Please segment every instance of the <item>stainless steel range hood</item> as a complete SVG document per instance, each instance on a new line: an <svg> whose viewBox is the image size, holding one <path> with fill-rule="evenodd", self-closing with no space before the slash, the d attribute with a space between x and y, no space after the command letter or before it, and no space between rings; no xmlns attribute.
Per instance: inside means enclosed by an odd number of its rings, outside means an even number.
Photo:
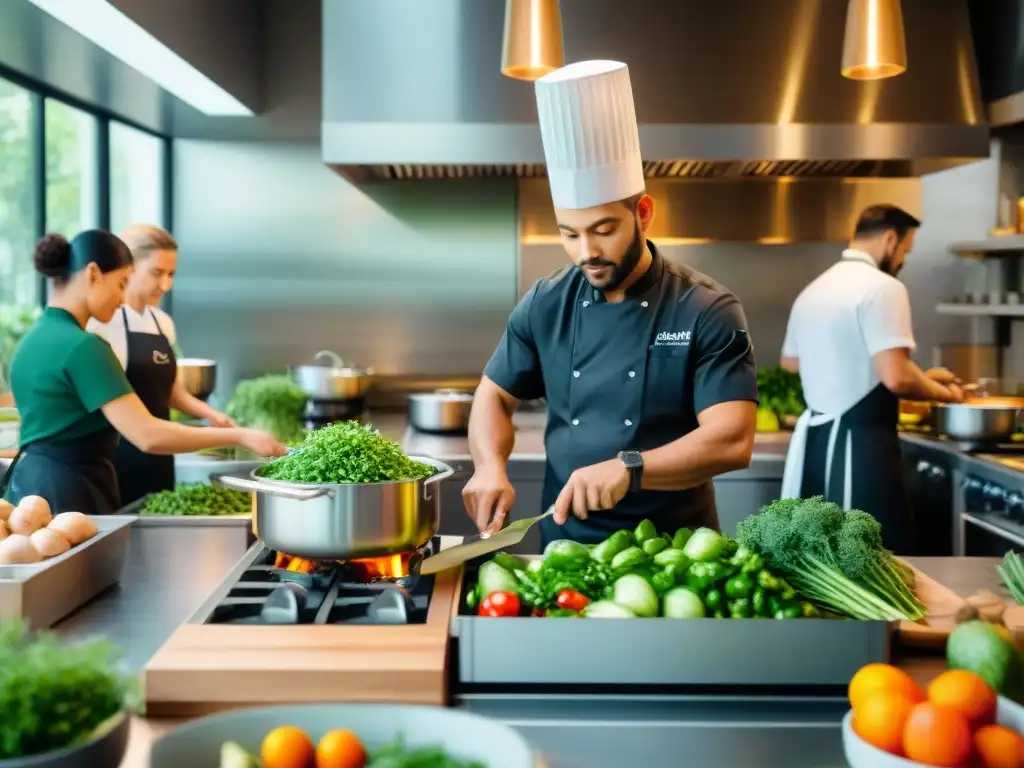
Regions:
<svg viewBox="0 0 1024 768"><path fill-rule="evenodd" d="M721 0L683 3L678 0L561 0L567 59L612 58L629 63L648 177L709 180L713 179L914 177L988 156L989 138L980 96L967 8L964 0L903 0L909 67L902 77L868 83L845 80L839 73L846 3L839 0ZM499 71L504 0L323 0L324 70L322 152L324 161L354 181L497 177L543 177L544 169L532 85L502 77Z"/></svg>

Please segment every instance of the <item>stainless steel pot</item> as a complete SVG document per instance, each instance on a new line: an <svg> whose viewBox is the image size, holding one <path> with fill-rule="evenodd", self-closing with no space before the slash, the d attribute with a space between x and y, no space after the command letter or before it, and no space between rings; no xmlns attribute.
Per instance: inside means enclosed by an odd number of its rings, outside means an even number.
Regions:
<svg viewBox="0 0 1024 768"><path fill-rule="evenodd" d="M214 392L216 383L216 362L212 360L193 358L183 358L177 361L177 379L188 393L197 398L204 401Z"/></svg>
<svg viewBox="0 0 1024 768"><path fill-rule="evenodd" d="M315 361L325 358L330 359L332 364L328 366L317 365L301 366L294 370L293 375L298 386L315 400L353 400L363 398L372 386L373 368L350 367L345 365L341 358L333 352L326 350L316 354Z"/></svg>
<svg viewBox="0 0 1024 768"><path fill-rule="evenodd" d="M219 482L227 487L256 494L256 529L261 540L271 549L301 558L339 560L376 557L413 551L425 546L437 531L440 517L440 483L455 472L450 466L434 459L423 457L409 457L414 460L434 467L439 471L427 479L364 484L304 485L264 479L254 470L248 478L227 476L219 478Z"/></svg>
<svg viewBox="0 0 1024 768"><path fill-rule="evenodd" d="M421 431L439 433L459 432L467 430L474 395L462 391L447 389L441 389L434 392L413 394L409 396L409 421L414 428Z"/></svg>
<svg viewBox="0 0 1024 768"><path fill-rule="evenodd" d="M994 442L1008 439L1016 432L1024 400L1017 398L1003 398L992 397L975 399L959 404L938 404L933 408L934 425L937 432L952 439L976 442Z"/></svg>

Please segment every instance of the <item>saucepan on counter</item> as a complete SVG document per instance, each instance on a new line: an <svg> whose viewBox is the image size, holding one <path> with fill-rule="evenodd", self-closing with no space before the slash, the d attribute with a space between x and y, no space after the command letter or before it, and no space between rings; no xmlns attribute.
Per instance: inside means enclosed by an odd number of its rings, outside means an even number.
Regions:
<svg viewBox="0 0 1024 768"><path fill-rule="evenodd" d="M439 389L433 392L413 394L409 396L409 420L412 427L420 431L432 433L459 433L467 431L473 398L471 393L453 389Z"/></svg>
<svg viewBox="0 0 1024 768"><path fill-rule="evenodd" d="M985 396L968 392L963 403L942 403L934 405L932 412L936 432L952 439L973 442L998 442L1010 439L1017 431L1021 413L1024 408L1024 397Z"/></svg>
<svg viewBox="0 0 1024 768"><path fill-rule="evenodd" d="M332 364L301 366L295 369L293 373L296 382L313 400L328 401L358 400L366 396L372 384L373 372L371 368L347 366L337 354L327 349L316 354L314 363L326 357Z"/></svg>
<svg viewBox="0 0 1024 768"><path fill-rule="evenodd" d="M256 493L256 529L265 545L274 550L307 559L345 560L368 558L415 551L426 545L437 531L440 518L440 483L454 473L453 467L431 458L410 456L411 460L434 467L437 471L427 478L389 482L309 485L262 478L256 468L248 477L226 476L218 478L219 483L232 489Z"/></svg>

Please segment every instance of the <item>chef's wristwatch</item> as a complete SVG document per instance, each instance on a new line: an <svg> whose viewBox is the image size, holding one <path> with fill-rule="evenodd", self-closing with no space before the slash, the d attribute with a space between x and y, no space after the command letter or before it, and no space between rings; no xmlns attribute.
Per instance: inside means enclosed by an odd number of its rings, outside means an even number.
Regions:
<svg viewBox="0 0 1024 768"><path fill-rule="evenodd" d="M622 451L618 453L617 457L625 466L629 472L630 478L630 485L629 490L632 492L640 491L641 487L643 468L643 459L641 453L634 451Z"/></svg>

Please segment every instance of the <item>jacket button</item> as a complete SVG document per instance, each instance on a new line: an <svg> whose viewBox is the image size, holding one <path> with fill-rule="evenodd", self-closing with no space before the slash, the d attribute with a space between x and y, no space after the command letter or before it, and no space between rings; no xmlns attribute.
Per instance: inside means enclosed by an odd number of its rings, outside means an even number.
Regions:
<svg viewBox="0 0 1024 768"><path fill-rule="evenodd" d="M632 370L628 372L628 376L631 378L634 378L635 376L635 371L632 371Z"/></svg>
<svg viewBox="0 0 1024 768"><path fill-rule="evenodd" d="M571 420L571 424L574 426L580 425L579 424L579 419L575 418Z"/></svg>
<svg viewBox="0 0 1024 768"><path fill-rule="evenodd" d="M628 419L625 419L623 423L627 426L632 426L632 421Z"/></svg>
<svg viewBox="0 0 1024 768"><path fill-rule="evenodd" d="M641 302L641 306L644 308L648 307L649 303L646 300Z"/></svg>
<svg viewBox="0 0 1024 768"><path fill-rule="evenodd" d="M573 377L577 378L580 376L580 372L578 370L574 370L572 376L573 374Z"/></svg>

